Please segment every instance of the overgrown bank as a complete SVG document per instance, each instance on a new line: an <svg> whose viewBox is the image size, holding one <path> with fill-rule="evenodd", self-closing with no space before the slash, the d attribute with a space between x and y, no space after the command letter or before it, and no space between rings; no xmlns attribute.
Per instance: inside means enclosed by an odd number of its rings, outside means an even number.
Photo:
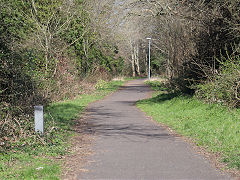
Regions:
<svg viewBox="0 0 240 180"><path fill-rule="evenodd" d="M106 82L102 80L95 85L97 89L94 93L77 96L74 100L68 100L50 104L45 111L45 124L46 128L45 135L42 137L36 134L19 140L3 151L0 151L0 179L59 179L61 172L61 162L56 160L67 154L70 146L68 139L74 135L73 127L75 121L81 114L89 103L100 99L117 89L123 84L123 81L116 81Z"/></svg>
<svg viewBox="0 0 240 180"><path fill-rule="evenodd" d="M240 158L239 154L240 150L240 128L239 124L240 114L240 109L234 109L230 110L226 107L218 104L206 104L199 100L195 97L183 95L176 93L167 93L165 86L157 81L151 81L153 82L148 82L156 91L152 98L138 102L137 106L144 111L155 120L168 126L178 133L191 138L197 145L206 148L210 152L220 155L221 161L227 164L231 168L240 169Z"/></svg>
<svg viewBox="0 0 240 180"><path fill-rule="evenodd" d="M103 40L101 40L99 35L94 29L90 20L88 11L85 6L86 1L82 0L46 0L38 1L4 0L0 2L0 106L0 149L8 148L15 142L33 135L33 126L32 122L33 114L33 106L41 104L46 105L54 101L72 98L87 91L92 84L96 83L98 79L103 79L108 80L121 73L123 61L120 57L115 57L114 48Z"/></svg>

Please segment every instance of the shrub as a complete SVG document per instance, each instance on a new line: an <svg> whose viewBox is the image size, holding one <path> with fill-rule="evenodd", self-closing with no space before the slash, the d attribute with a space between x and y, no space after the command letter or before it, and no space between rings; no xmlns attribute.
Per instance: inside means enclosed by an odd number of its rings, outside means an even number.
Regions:
<svg viewBox="0 0 240 180"><path fill-rule="evenodd" d="M107 84L107 82L101 79L99 80L98 81L95 86L96 89L102 89L106 88Z"/></svg>
<svg viewBox="0 0 240 180"><path fill-rule="evenodd" d="M205 100L208 102L215 102L230 106L231 107L240 107L240 56L238 56L233 59L229 58L230 59L223 63L222 62L223 66L219 73L210 80L209 80L203 84L196 85L197 89L196 94L197 97Z"/></svg>

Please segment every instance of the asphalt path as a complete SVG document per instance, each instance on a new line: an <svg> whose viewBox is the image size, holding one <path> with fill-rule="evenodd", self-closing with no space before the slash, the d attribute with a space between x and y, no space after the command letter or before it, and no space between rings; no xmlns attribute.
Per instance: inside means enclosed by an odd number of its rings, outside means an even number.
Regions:
<svg viewBox="0 0 240 180"><path fill-rule="evenodd" d="M139 180L144 179L148 180L159 179L208 179L210 180L231 179L229 175L225 175L218 171L203 157L198 153L186 142L179 137L172 135L165 129L146 117L144 113L137 109L135 105L136 101L146 98L150 92L149 86L144 85L143 80L133 80L116 92L102 100L91 104L88 109L88 122L92 125L88 132L94 132L96 139L92 148L94 153L88 159L89 163L85 166L86 172L79 174L78 179L110 179Z"/></svg>

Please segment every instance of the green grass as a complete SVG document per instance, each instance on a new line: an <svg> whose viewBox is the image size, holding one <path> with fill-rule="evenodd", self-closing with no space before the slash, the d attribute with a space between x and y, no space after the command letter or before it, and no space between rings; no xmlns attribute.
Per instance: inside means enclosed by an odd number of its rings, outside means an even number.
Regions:
<svg viewBox="0 0 240 180"><path fill-rule="evenodd" d="M177 94L167 94L163 86L159 86L155 83L151 81L150 85L153 86L156 92L151 99L143 100L138 102L137 106L144 111L155 120L169 126L170 127L180 134L190 137L195 141L197 145L205 147L208 151L221 154L222 160L223 162L227 163L230 168L235 168L240 169L240 109L236 109L230 110L226 107L216 104L206 104L200 101L194 97L189 96L185 96Z"/></svg>
<svg viewBox="0 0 240 180"><path fill-rule="evenodd" d="M68 100L60 102L53 103L45 108L45 126L46 132L43 139L44 146L39 140L41 139L36 136L33 136L15 143L19 145L11 149L0 152L0 179L43 179L59 179L61 172L61 163L55 159L66 154L67 154L70 146L68 139L75 134L71 129L74 122L81 114L89 103L99 100L110 93L118 89L123 83L122 81L110 81L112 82L105 83L97 90L91 94L87 94L77 97L73 100Z"/></svg>

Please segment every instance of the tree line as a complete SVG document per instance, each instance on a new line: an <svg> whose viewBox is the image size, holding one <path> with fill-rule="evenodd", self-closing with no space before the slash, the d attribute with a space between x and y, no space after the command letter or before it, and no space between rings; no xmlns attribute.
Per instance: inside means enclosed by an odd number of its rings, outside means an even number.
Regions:
<svg viewBox="0 0 240 180"><path fill-rule="evenodd" d="M133 76L147 73L147 54L148 48L146 38L152 37L152 51L151 66L152 74L165 76L169 82L170 88L182 93L194 94L208 102L217 102L232 107L239 107L240 99L239 89L240 79L240 63L239 54L240 28L239 24L240 18L240 5L239 1L235 0L228 1L224 0L199 0L195 1L185 0L155 0L151 1L147 0L104 0L98 11L93 11L93 14L100 12L97 16L93 16L99 27L105 27L104 31L100 32L108 39L112 39L111 44L118 44L119 52L124 59L129 68ZM96 4L98 2L91 0Z"/></svg>

